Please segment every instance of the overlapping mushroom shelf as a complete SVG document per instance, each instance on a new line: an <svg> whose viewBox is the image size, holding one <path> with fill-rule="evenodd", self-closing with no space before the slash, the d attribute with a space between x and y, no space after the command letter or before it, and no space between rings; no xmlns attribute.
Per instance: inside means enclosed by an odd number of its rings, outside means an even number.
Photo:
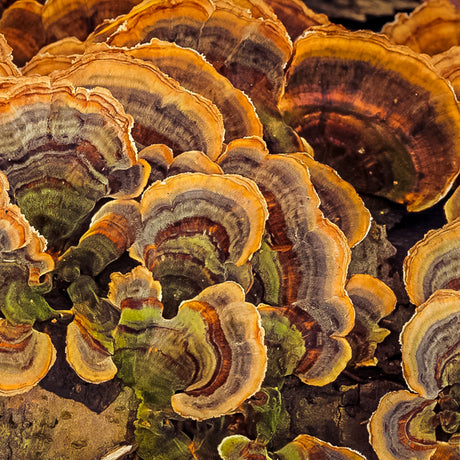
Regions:
<svg viewBox="0 0 460 460"><path fill-rule="evenodd" d="M432 208L451 191L460 169L460 110L455 90L458 82L458 9L447 1L433 0L382 29L387 36L367 31L350 32L295 0L237 0L51 1L19 0L4 11L0 24L0 244L0 397L27 393L54 372L56 361L79 385L102 386L114 382L135 392L137 411L129 431L139 459L240 459L365 458L351 448L336 446L307 432L282 440L291 416L282 391L288 381L311 388L331 385L346 373L359 373L378 365L378 348L390 333L381 320L395 312L396 295L375 270L358 269L357 254L371 239L377 225L364 202L388 199L407 214ZM404 262L404 282L410 301L418 307L401 333L402 373L409 389L383 397L369 425L371 445L382 459L428 458L454 452L458 445L460 395L458 355L459 294L458 191L444 204L448 223L413 245ZM438 27L445 38L434 50L428 33ZM449 442L439 441L436 430L449 434Z"/></svg>

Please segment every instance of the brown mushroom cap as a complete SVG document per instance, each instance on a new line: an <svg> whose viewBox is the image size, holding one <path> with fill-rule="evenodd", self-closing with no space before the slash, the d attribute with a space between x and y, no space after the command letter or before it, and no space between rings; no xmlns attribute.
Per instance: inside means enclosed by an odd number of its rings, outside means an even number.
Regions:
<svg viewBox="0 0 460 460"><path fill-rule="evenodd" d="M355 309L355 326L347 338L351 343L353 351L353 356L352 360L356 366L365 366L374 365L378 362L374 355L377 344L383 341L390 331L378 326L379 321L393 311L396 305L396 297L392 290L383 282L378 279L366 274L354 274L347 282L346 289Z"/></svg>
<svg viewBox="0 0 460 460"><path fill-rule="evenodd" d="M131 135L141 148L153 144L166 144L177 153L189 150L201 150L213 159L221 152L224 133L222 117L216 107L208 100L183 88L174 80L163 73L156 67L145 61L127 56L121 51L100 45L76 60L70 68L54 76L57 81L70 81L75 85L90 88L101 86L107 88L122 104L126 112L133 116L135 124Z"/></svg>
<svg viewBox="0 0 460 460"><path fill-rule="evenodd" d="M111 355L105 349L86 329L78 319L78 316L67 326L66 345L66 359L69 364L81 379L89 383L98 384L111 380L117 374L117 368L113 362Z"/></svg>
<svg viewBox="0 0 460 460"><path fill-rule="evenodd" d="M459 355L460 349L458 330L460 322L460 295L457 291L441 289L437 291L423 304L418 307L414 315L404 326L401 335L403 373L409 387L425 398L434 399L443 388L458 382L458 374L460 367Z"/></svg>
<svg viewBox="0 0 460 460"><path fill-rule="evenodd" d="M377 409L372 416L368 427L370 435L370 443L380 458L391 460L430 460L436 448L435 430L432 423L436 401L427 400L416 394L403 390L388 393L381 399Z"/></svg>
<svg viewBox="0 0 460 460"><path fill-rule="evenodd" d="M292 41L295 41L304 31L310 27L329 23L329 20L325 14L320 14L315 12L309 8L300 0L264 0L274 11L277 17L282 21L288 32Z"/></svg>
<svg viewBox="0 0 460 460"><path fill-rule="evenodd" d="M83 41L91 31L105 19L114 18L129 11L134 6L140 1L138 0L120 0L116 1L98 0L47 0L43 6L42 19L48 41L54 41L69 36L74 36Z"/></svg>
<svg viewBox="0 0 460 460"><path fill-rule="evenodd" d="M171 163L168 170L168 176L176 175L182 173L188 173L219 174L223 174L222 169L206 155L202 152L198 151L188 151L176 156Z"/></svg>
<svg viewBox="0 0 460 460"><path fill-rule="evenodd" d="M40 381L47 373L54 363L56 356L56 351L48 335L34 330L31 326L25 325L21 325L13 326L4 319L0 319L0 349L2 357L0 364L0 396L10 396L28 391Z"/></svg>
<svg viewBox="0 0 460 460"><path fill-rule="evenodd" d="M286 89L280 105L288 123L313 146L316 160L329 164L360 192L376 194L407 205L410 211L422 210L433 205L446 194L459 172L460 111L454 94L449 84L441 78L427 58L406 48L391 44L384 36L364 31L350 32L336 26L322 26L309 31L296 42L294 56L287 73Z"/></svg>
<svg viewBox="0 0 460 460"><path fill-rule="evenodd" d="M4 35L8 43L13 48L13 58L15 63L20 66L23 65L34 56L45 43L46 39L45 32L42 22L42 15L43 5L35 0L18 0L3 12L0 21L0 33Z"/></svg>
<svg viewBox="0 0 460 460"><path fill-rule="evenodd" d="M452 46L460 44L460 8L449 0L427 0L420 5L409 15L405 13L398 13L394 21L385 25L382 29L382 33L386 34L393 43L407 45L417 52L432 55L446 51Z"/></svg>
<svg viewBox="0 0 460 460"><path fill-rule="evenodd" d="M437 289L458 289L460 285L460 266L459 262L460 248L458 243L460 236L460 219L456 219L440 229L431 230L409 250L404 262L404 283L411 302L416 305L423 304Z"/></svg>

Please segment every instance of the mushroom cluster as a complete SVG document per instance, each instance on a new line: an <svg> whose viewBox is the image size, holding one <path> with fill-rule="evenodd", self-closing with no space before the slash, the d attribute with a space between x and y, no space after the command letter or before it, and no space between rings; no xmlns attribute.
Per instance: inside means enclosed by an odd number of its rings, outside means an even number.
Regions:
<svg viewBox="0 0 460 460"><path fill-rule="evenodd" d="M398 300L383 272L360 267L358 259L383 211L364 204L379 199L407 214L431 209L449 193L460 171L460 111L456 93L459 70L458 35L460 11L447 0L432 0L382 30L383 34L366 31L351 32L296 0L235 0L53 1L18 0L4 10L0 23L0 272L0 397L27 392L50 374L55 360L67 361L65 369L79 381L93 387L115 381L136 391L137 412L130 430L138 459L293 459L314 458L363 459L353 446L322 439L313 432L287 435L293 415L285 396L286 383L295 381L308 388L332 386L343 374L363 373L379 364L378 347L391 332L379 323L394 312ZM446 204L447 225L431 232L411 249L404 263L404 280L410 301L418 307L401 334L403 373L409 389L384 396L370 422L370 442L381 459L428 458L459 451L460 387L457 332L460 314L458 251L460 216L455 193ZM449 442L437 439L437 428L450 435ZM443 34L435 49L429 33ZM65 329L65 346L57 337Z"/></svg>

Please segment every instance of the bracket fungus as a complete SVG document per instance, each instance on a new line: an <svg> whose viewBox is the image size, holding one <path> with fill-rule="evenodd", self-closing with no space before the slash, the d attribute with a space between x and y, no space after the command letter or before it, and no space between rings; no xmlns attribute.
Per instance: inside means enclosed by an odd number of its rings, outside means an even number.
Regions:
<svg viewBox="0 0 460 460"><path fill-rule="evenodd" d="M162 319L162 304L154 297L142 297L151 287L146 288L146 274L138 285L143 284L134 294L124 299L119 290L129 293L130 288L125 288L124 284L133 280L133 273L113 278L111 288L111 297L120 301L121 315L115 338L115 357L119 362L119 376L141 392L146 401L154 401L159 409L171 409L185 417L202 420L233 412L246 399L256 392L261 386L266 371L266 351L263 342L263 331L257 310L252 304L245 302L243 289L234 282L227 282L206 288L196 297L182 303L176 316L171 319Z"/></svg>
<svg viewBox="0 0 460 460"><path fill-rule="evenodd" d="M370 442L379 456L393 460L409 459L454 458L458 455L458 444L454 437L460 423L459 406L459 360L458 328L460 321L460 295L456 290L437 290L425 303L418 307L410 320L404 325L400 338L402 353L403 374L408 386L413 392L402 390L387 394L381 400L369 423Z"/></svg>
<svg viewBox="0 0 460 460"><path fill-rule="evenodd" d="M91 211L98 200L106 196L130 198L139 194L147 181L148 165L142 160L138 161L136 152L129 133L132 119L125 114L120 104L103 89L91 91L81 88L75 89L68 83L54 83L45 77L21 79L0 93L0 109L2 116L2 129L4 134L0 143L0 166L8 178L13 196L26 217L46 238L52 247L58 246L64 242Z"/></svg>
<svg viewBox="0 0 460 460"><path fill-rule="evenodd" d="M58 81L71 81L74 85L90 88L101 86L108 89L122 104L125 111L133 117L134 121L132 136L140 148L159 143L166 144L178 153L188 150L200 150L215 159L221 151L224 132L221 114L210 101L181 87L177 82L163 73L156 67L148 62L125 55L121 50L112 49L105 46L97 46L80 57L67 69L53 76Z"/></svg>
<svg viewBox="0 0 460 460"><path fill-rule="evenodd" d="M315 151L315 159L329 164L361 193L375 194L406 205L409 211L420 211L438 202L448 191L459 171L460 111L451 87L436 71L426 56L419 55L407 48L391 44L384 36L365 31L351 32L333 25L314 28L297 40L292 61L287 72L285 92L280 104L286 120L300 135L306 138Z"/></svg>
<svg viewBox="0 0 460 460"><path fill-rule="evenodd" d="M366 460L363 456L354 450L342 447L336 447L313 436L302 434L275 452L275 458L281 460L308 460L319 459L342 460ZM223 439L218 448L221 459L226 460L268 460L273 457L270 457L265 446L242 435L233 435Z"/></svg>
<svg viewBox="0 0 460 460"><path fill-rule="evenodd" d="M271 292L273 305L287 307L286 315L292 315L291 322L299 322L298 328L314 329L313 335L307 334L313 343L325 343L324 347L318 346L309 351L307 346L307 355L315 350L314 359L303 359L304 366L297 366L296 374L306 383L321 385L333 380L345 366L351 355L349 344L343 337L352 329L354 321L354 310L344 288L346 272L350 256L350 251L343 233L323 216L319 208L319 201L306 168L291 155L269 155L262 140L254 138L233 141L218 161L225 173L240 174L253 180L259 187L267 202L269 215L266 226L265 244L253 257L253 267L261 283L262 299L265 303L264 292L270 292L272 286L278 286L278 292Z"/></svg>
<svg viewBox="0 0 460 460"><path fill-rule="evenodd" d="M246 178L234 175L208 175L200 173L183 173L152 184L143 194L141 204L142 225L134 243L130 250L130 255L146 265L163 285L164 295L176 305L182 300L193 297L203 288L226 280L230 273L246 277L247 261L260 246L267 213L265 200L255 184Z"/></svg>
<svg viewBox="0 0 460 460"><path fill-rule="evenodd" d="M460 219L455 219L440 229L430 230L423 239L417 242L409 251L404 261L404 280L407 292L412 303L418 306L424 302L438 289L459 289L460 268L458 261L460 247L458 243L460 232Z"/></svg>
<svg viewBox="0 0 460 460"><path fill-rule="evenodd" d="M432 56L432 62L435 67L441 75L445 78L450 81L459 101L460 99L460 45L456 45L458 46L453 46L446 51Z"/></svg>
<svg viewBox="0 0 460 460"><path fill-rule="evenodd" d="M347 337L353 349L353 354L352 361L355 366L367 366L374 365L378 362L374 355L377 345L383 341L388 335L391 332L387 329L379 327L380 320L392 313L396 305L396 297L392 290L382 281L369 275L363 274L354 274L347 282L346 289L355 309L355 324L353 329Z"/></svg>
<svg viewBox="0 0 460 460"><path fill-rule="evenodd" d="M20 75L20 72L16 65L13 63L12 56L12 48L8 44L4 36L0 32L0 76L3 77L15 76L15 77Z"/></svg>
<svg viewBox="0 0 460 460"><path fill-rule="evenodd" d="M441 289L435 292L426 302L419 306L410 321L405 324L401 334L403 373L409 387L423 397L434 400L443 388L459 382L458 378L460 366L458 355L460 347L457 333L460 322L460 295L457 291Z"/></svg>
<svg viewBox="0 0 460 460"><path fill-rule="evenodd" d="M56 351L51 341L51 338L46 334L35 330L29 325L13 325L4 319L0 319L0 352L1 356L0 367L0 396L10 396L26 392L38 383L48 372L54 363L56 356Z"/></svg>
<svg viewBox="0 0 460 460"><path fill-rule="evenodd" d="M443 52L456 45L460 45L460 8L453 1L447 0L426 0L409 14L405 13L401 13L397 14L394 21L385 25L382 29L382 33L388 36L393 43L398 44L407 45L415 51L421 53L432 55Z"/></svg>

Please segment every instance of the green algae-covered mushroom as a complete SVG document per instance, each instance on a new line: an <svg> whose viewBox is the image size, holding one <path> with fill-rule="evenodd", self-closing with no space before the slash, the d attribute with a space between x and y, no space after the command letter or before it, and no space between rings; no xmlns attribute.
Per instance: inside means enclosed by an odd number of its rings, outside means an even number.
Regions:
<svg viewBox="0 0 460 460"><path fill-rule="evenodd" d="M145 184L148 174L147 163L139 161L129 133L132 121L124 112L121 106L106 90L100 89L91 91L81 88L75 89L68 83L54 83L45 77L19 79L16 84L12 81L0 94L0 110L3 135L0 144L0 168L7 175L13 197L30 223L44 235L50 246L56 249L66 241L93 209L97 201L106 196L128 198L138 195Z"/></svg>
<svg viewBox="0 0 460 460"><path fill-rule="evenodd" d="M241 403L259 389L265 375L266 365L266 351L263 342L263 330L260 324L260 317L255 306L244 301L244 291L237 283L227 282L209 287L192 299L182 303L176 316L171 319L163 319L161 302L154 297L142 297L150 294L151 283L142 282L143 286L124 300L117 290L122 290L129 294L129 288L123 287L125 283L133 281L133 274L113 278L110 296L120 302L121 316L115 335L115 358L119 368L119 377L142 393L145 400L155 405L157 410L173 410L183 416L200 420L215 417L235 411Z"/></svg>

